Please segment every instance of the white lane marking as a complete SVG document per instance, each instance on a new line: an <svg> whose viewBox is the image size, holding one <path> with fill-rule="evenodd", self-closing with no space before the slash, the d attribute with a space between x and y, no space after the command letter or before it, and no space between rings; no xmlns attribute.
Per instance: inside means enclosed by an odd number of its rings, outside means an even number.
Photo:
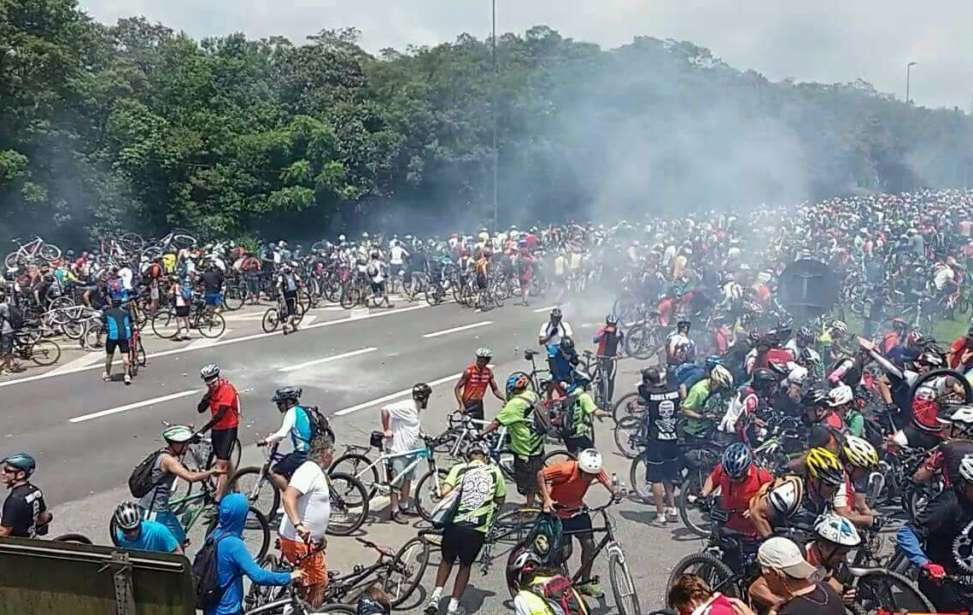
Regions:
<svg viewBox="0 0 973 615"><path fill-rule="evenodd" d="M548 312L558 307L560 307L556 305L545 307L544 307L532 310L535 313Z"/></svg>
<svg viewBox="0 0 973 615"><path fill-rule="evenodd" d="M412 387L366 402L337 411L334 415L342 416L392 400L411 394ZM438 379L427 383L431 387L450 381L454 381L462 375L462 372Z"/></svg>
<svg viewBox="0 0 973 615"><path fill-rule="evenodd" d="M261 333L225 340L220 340L208 345L193 348L191 344L185 347L149 354L146 359L151 359L204 349L211 349L219 346L244 342L281 334L278 332ZM373 313L357 319L345 318L317 323L303 328L305 330L359 321L371 318L375 318L417 310L429 308L428 304L423 304L405 308ZM0 382L0 388L50 378L56 376L71 374L98 368L98 364L92 366L78 367L58 373L49 372L17 379Z"/></svg>
<svg viewBox="0 0 973 615"><path fill-rule="evenodd" d="M79 423L139 408L158 404L200 393L202 389L194 389L185 391L142 401L76 417L69 419L70 423Z"/></svg>
<svg viewBox="0 0 973 615"><path fill-rule="evenodd" d="M377 347L369 347L319 359L313 360L279 369L278 372L290 372L299 370L308 367L355 356L375 351Z"/></svg>
<svg viewBox="0 0 973 615"><path fill-rule="evenodd" d="M184 349L178 349L181 350L193 350L211 347L219 341L225 338L229 333L233 331L232 329L226 328L220 336L216 338L210 338L200 337L194 340Z"/></svg>
<svg viewBox="0 0 973 615"><path fill-rule="evenodd" d="M77 369L89 366L98 362L104 363L105 357L105 353L99 353L91 352L69 362L49 372L53 376L71 372ZM122 360L116 355L115 361L116 363Z"/></svg>
<svg viewBox="0 0 973 615"><path fill-rule="evenodd" d="M317 320L317 316L313 315L306 315L302 319L300 325L301 328L306 328Z"/></svg>
<svg viewBox="0 0 973 615"><path fill-rule="evenodd" d="M259 313L249 314L237 314L226 316L224 316L224 320L228 322L235 321L248 321L252 320L256 321L263 320L264 312Z"/></svg>
<svg viewBox="0 0 973 615"><path fill-rule="evenodd" d="M429 333L423 335L424 338L430 338L479 327L493 324L493 321L483 321L466 325Z"/></svg>

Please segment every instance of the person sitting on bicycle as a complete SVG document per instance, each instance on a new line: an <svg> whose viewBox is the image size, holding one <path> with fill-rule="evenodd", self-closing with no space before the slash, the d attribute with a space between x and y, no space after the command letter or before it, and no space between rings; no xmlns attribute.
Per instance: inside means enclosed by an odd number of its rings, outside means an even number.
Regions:
<svg viewBox="0 0 973 615"><path fill-rule="evenodd" d="M705 481L700 493L701 498L708 498L718 487L721 493L718 505L728 516L722 527L755 539L759 534L749 514L749 501L759 493L763 486L773 481L773 477L770 472L754 463L753 455L748 445L738 442L731 445L724 451L720 463L715 466Z"/></svg>
<svg viewBox="0 0 973 615"><path fill-rule="evenodd" d="M484 420L484 398L486 390L489 387L496 398L505 403L506 399L501 392L496 382L493 372L489 366L492 356L492 351L488 348L482 347L476 350L474 362L467 366L454 387L454 393L460 411L477 420Z"/></svg>
<svg viewBox="0 0 973 615"><path fill-rule="evenodd" d="M131 550L179 554L183 553L182 547L167 527L159 522L142 519L143 511L136 502L124 502L117 507L113 516L116 529L114 537L114 542L118 547Z"/></svg>
<svg viewBox="0 0 973 615"><path fill-rule="evenodd" d="M616 497L618 493L604 469L602 455L593 447L578 452L576 461L572 459L550 465L536 473L537 487L542 499L542 505L545 512L553 512L557 504L556 514L561 518L563 531L572 533L581 545L581 559L578 590L582 593L597 599L603 595L597 578L591 578L591 570L596 553L590 515L586 512L582 512L586 493L593 482L598 481ZM562 561L565 565L571 557L572 543L569 539L564 546Z"/></svg>
<svg viewBox="0 0 973 615"><path fill-rule="evenodd" d="M529 389L529 379L524 373L510 375L507 381L506 386L508 401L496 417L483 431L484 436L494 431L502 425L508 429L511 451L514 455L514 476L518 492L526 497L526 506L532 507L537 492L536 475L543 464L544 438L534 427L534 412L545 411L536 393Z"/></svg>
<svg viewBox="0 0 973 615"><path fill-rule="evenodd" d="M703 438L710 432L715 419L706 415L711 408L716 409L721 407L720 401L724 398L728 398L733 390L733 377L729 370L721 365L715 365L707 376L693 384L680 404L680 411L686 419L682 427L684 434L692 438Z"/></svg>
<svg viewBox="0 0 973 615"><path fill-rule="evenodd" d="M294 472L306 459L312 435L312 428L307 411L298 402L303 392L300 387L286 386L277 389L271 401L275 403L279 412L284 414L281 427L258 443L261 446L269 446L281 441L289 436L293 447L291 452L283 456L273 467L270 472L271 478L274 484L281 492L285 491L291 476Z"/></svg>
<svg viewBox="0 0 973 615"><path fill-rule="evenodd" d="M122 354L124 381L126 385L131 384L131 377L129 372L130 358L130 351L129 342L132 336L132 321L129 311L123 307L120 299L112 298L112 308L102 313L101 319L107 335L105 346L106 353L105 368L101 378L106 382L111 379L111 372L114 355L116 348L120 350Z"/></svg>
<svg viewBox="0 0 973 615"><path fill-rule="evenodd" d="M38 535L47 535L49 525L53 519L53 514L48 510L41 490L29 480L36 469L36 462L30 454L18 453L7 457L0 462L4 483L10 493L4 501L0 518L0 537L34 538Z"/></svg>
<svg viewBox="0 0 973 615"><path fill-rule="evenodd" d="M590 381L586 375L576 375L574 384L567 387L567 397L562 401L564 412L563 420L570 421L570 425L565 425L563 433L568 434L564 438L565 446L572 455L576 455L580 451L594 448L594 427L593 423L595 418L602 419L611 415L597 407L589 391Z"/></svg>
<svg viewBox="0 0 973 615"><path fill-rule="evenodd" d="M967 579L973 570L973 476L973 454L967 454L960 461L956 478L951 487L946 489L929 502L928 506L911 522L906 523L896 534L897 548L905 553L911 563L922 570L919 580L919 588L933 603L938 611L964 611L973 601L973 586L961 583L949 575L964 575Z"/></svg>
<svg viewBox="0 0 973 615"><path fill-rule="evenodd" d="M298 293L303 284L302 280L295 271L296 263L286 262L282 266L280 274L277 277L276 285L279 295L283 297L286 309L286 314L284 320L283 331L284 335L297 330L297 322L299 306L297 304L297 299Z"/></svg>

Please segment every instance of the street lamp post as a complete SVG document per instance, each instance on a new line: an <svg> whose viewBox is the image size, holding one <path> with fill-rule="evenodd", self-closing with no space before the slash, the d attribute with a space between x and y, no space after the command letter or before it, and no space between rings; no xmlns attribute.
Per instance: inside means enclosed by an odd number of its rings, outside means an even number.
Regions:
<svg viewBox="0 0 973 615"><path fill-rule="evenodd" d="M493 201L493 227L495 233L499 231L498 175L498 125L497 102L497 88L498 74L496 40L496 0L491 0L492 18L492 60L493 76L491 110L492 118L492 167L493 179L492 183Z"/></svg>
<svg viewBox="0 0 973 615"><path fill-rule="evenodd" d="M907 76L906 95L906 99L905 101L907 104L911 104L910 96L911 76L911 68L917 65L917 62L912 61L907 64Z"/></svg>

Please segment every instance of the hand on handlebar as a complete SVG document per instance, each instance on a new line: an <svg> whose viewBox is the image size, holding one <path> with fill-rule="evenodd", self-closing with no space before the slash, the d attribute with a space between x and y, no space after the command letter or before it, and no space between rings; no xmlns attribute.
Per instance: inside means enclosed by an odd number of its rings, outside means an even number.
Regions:
<svg viewBox="0 0 973 615"><path fill-rule="evenodd" d="M945 570L941 565L931 562L927 562L920 567L924 573L934 580L941 581L946 578L946 574Z"/></svg>

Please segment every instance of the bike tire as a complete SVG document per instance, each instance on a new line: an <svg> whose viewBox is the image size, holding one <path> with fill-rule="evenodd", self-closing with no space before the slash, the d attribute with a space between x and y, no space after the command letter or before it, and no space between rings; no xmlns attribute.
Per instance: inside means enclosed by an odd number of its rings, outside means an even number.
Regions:
<svg viewBox="0 0 973 615"><path fill-rule="evenodd" d="M177 317L174 310L159 311L152 319L151 328L154 334L160 338L165 339L170 339L174 338L179 327Z"/></svg>
<svg viewBox="0 0 973 615"><path fill-rule="evenodd" d="M620 553L612 552L609 557L609 579L611 584L616 605L619 615L641 615L641 611L638 597L636 593L635 586L628 567Z"/></svg>
<svg viewBox="0 0 973 615"><path fill-rule="evenodd" d="M250 506L256 508L268 519L274 519L280 506L280 492L269 478L263 475L263 467L250 466L237 470L229 481L229 490L242 493L247 497Z"/></svg>
<svg viewBox="0 0 973 615"><path fill-rule="evenodd" d="M426 472L419 480L416 486L414 494L414 498L417 511L423 520L431 522L432 517L431 513L436 504L442 499L442 486L448 474L447 469L438 469Z"/></svg>
<svg viewBox="0 0 973 615"><path fill-rule="evenodd" d="M424 290L424 297L427 304L431 306L438 305L442 300L442 292L439 286L430 286Z"/></svg>
<svg viewBox="0 0 973 615"><path fill-rule="evenodd" d="M242 538L249 551L254 554L254 558L258 560L264 557L270 548L271 540L271 534L268 520L261 512L250 505L244 524ZM210 535L216 528L219 522L218 514L210 520L207 527L206 536Z"/></svg>
<svg viewBox="0 0 973 615"><path fill-rule="evenodd" d="M687 529L698 536L707 537L711 534L711 525L709 522L709 516L705 515L703 521L698 520L694 513L698 511L694 504L693 497L698 498L702 486L698 481L698 474L694 472L690 472L690 476L680 485L679 490L678 509L681 520Z"/></svg>
<svg viewBox="0 0 973 615"><path fill-rule="evenodd" d="M341 307L345 309L350 309L361 301L361 291L357 288L351 285L347 285L342 288L339 302Z"/></svg>
<svg viewBox="0 0 973 615"><path fill-rule="evenodd" d="M199 319L197 322L197 328L203 337L209 339L215 339L222 336L226 329L226 323L224 317L220 314L215 312L209 315L200 315Z"/></svg>
<svg viewBox="0 0 973 615"><path fill-rule="evenodd" d="M630 416L641 416L645 410L645 406L640 403L640 397L638 392L632 392L622 396L612 409L612 418L616 423L620 422L623 418Z"/></svg>
<svg viewBox="0 0 973 615"><path fill-rule="evenodd" d="M276 307L267 310L264 314L261 321L261 327L264 333L270 334L278 328L280 321L278 310Z"/></svg>
<svg viewBox="0 0 973 615"><path fill-rule="evenodd" d="M543 466L547 466L567 461L575 460L577 456L563 449L547 452L543 457L542 462Z"/></svg>
<svg viewBox="0 0 973 615"><path fill-rule="evenodd" d="M701 552L689 555L680 560L674 567L668 578L664 595L666 596L666 606L672 609L673 605L668 600L669 591L677 579L684 574L694 574L701 577L714 591L718 591L729 597L737 597L736 587L728 583L736 577L732 570L723 562L710 554Z"/></svg>
<svg viewBox="0 0 973 615"><path fill-rule="evenodd" d="M41 339L33 343L30 353L30 360L39 366L44 367L54 365L60 358L61 354L61 350L58 344L51 340Z"/></svg>
<svg viewBox="0 0 973 615"><path fill-rule="evenodd" d="M647 479L647 463L646 454L642 453L632 460L630 464L629 477L632 493L638 497L643 502L647 504L654 505L654 500L652 495L651 486Z"/></svg>
<svg viewBox="0 0 973 615"><path fill-rule="evenodd" d="M137 349L134 353L130 351L129 356L129 374L133 379L138 375L140 364L138 357Z"/></svg>
<svg viewBox="0 0 973 615"><path fill-rule="evenodd" d="M429 543L421 537L415 537L408 541L399 549L390 563L383 581L383 589L389 595L391 608L396 608L409 599L418 587L428 566L430 549ZM395 580L400 575L401 579Z"/></svg>
<svg viewBox="0 0 973 615"><path fill-rule="evenodd" d="M244 304L246 296L246 288L238 285L227 286L226 290L223 294L222 303L224 308L230 311L236 311L242 308Z"/></svg>
<svg viewBox="0 0 973 615"><path fill-rule="evenodd" d="M620 422L616 423L613 433L616 446L622 455L628 459L635 459L639 454L642 448L633 441L633 437L637 435L641 428L641 418L634 416L623 417Z"/></svg>
<svg viewBox="0 0 973 615"><path fill-rule="evenodd" d="M365 487L369 500L373 499L377 492L377 486L380 482L379 469L379 464L371 465L373 461L364 455L356 453L347 453L333 461L328 471L329 475L337 473L352 476Z"/></svg>
<svg viewBox="0 0 973 615"><path fill-rule="evenodd" d="M52 244L44 243L38 251L38 255L43 259L49 262L60 258L62 254L61 249Z"/></svg>
<svg viewBox="0 0 973 615"><path fill-rule="evenodd" d="M900 574L882 569L871 569L854 578L851 584L857 591L856 602L867 612L872 613L882 608L890 612L897 612L901 611L930 613L935 612L933 604L918 588L912 581Z"/></svg>
<svg viewBox="0 0 973 615"><path fill-rule="evenodd" d="M67 533L53 538L52 541L59 542L67 542L79 544L91 545L94 543L87 536L77 533Z"/></svg>
<svg viewBox="0 0 973 615"><path fill-rule="evenodd" d="M331 517L326 531L327 535L347 536L355 532L363 525L367 518L370 506L370 499L364 486L353 476L340 473L329 473L329 486L331 505ZM341 514L347 514L348 523L341 523Z"/></svg>

